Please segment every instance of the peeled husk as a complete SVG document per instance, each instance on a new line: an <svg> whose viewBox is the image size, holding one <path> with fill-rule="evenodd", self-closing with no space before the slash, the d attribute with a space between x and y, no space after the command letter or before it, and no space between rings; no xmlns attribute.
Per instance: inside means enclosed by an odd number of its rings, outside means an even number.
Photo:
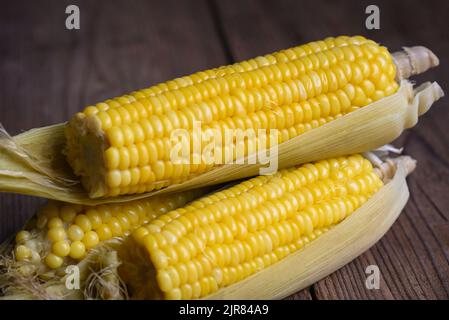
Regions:
<svg viewBox="0 0 449 320"><path fill-rule="evenodd" d="M170 186L160 190L148 193L107 198L91 199L81 185L80 181L72 172L61 152L65 143L63 124L29 130L11 138L4 129L0 130L0 169L0 191L26 194L78 204L93 205L104 203L129 201L157 194L186 190L202 186L216 184L257 175L262 164L254 164L254 155L247 158L244 164L225 164L182 183ZM326 158L369 151L390 142L396 138L406 129L415 126L419 117L428 111L432 104L444 95L442 89L436 82L423 84L414 90L411 82L404 80L396 93L285 142L278 146L278 159L279 169Z"/></svg>

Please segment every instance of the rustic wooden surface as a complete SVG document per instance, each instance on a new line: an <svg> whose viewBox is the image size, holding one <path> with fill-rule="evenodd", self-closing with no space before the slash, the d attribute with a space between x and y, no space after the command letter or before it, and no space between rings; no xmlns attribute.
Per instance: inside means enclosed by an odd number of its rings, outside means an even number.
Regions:
<svg viewBox="0 0 449 320"><path fill-rule="evenodd" d="M181 1L175 0L151 1L34 1L17 0L0 3L0 120L10 133L15 134L28 129L64 121L73 113L87 104L191 72L229 63L331 35L348 34L361 34L372 38L395 50L403 46L419 44L431 47L441 59L441 67L420 77L416 81L437 80L448 92L449 74L448 1L409 2L405 1L376 1L381 10L381 30L369 31L365 29L365 8L370 3L362 1L250 1ZM409 179L411 198L400 218L384 238L371 249L345 267L312 286L290 297L292 299L447 299L449 295L449 136L446 131L449 118L448 100L444 99L436 104L415 128L406 132L395 144L405 146L406 152L418 160L418 169ZM13 234L44 200L30 197L2 194L0 198L0 242ZM65 7L69 4L78 4L81 11L81 31L69 31L65 29ZM381 290L366 290L364 283L366 278L365 269L370 264L378 265L381 272Z"/></svg>

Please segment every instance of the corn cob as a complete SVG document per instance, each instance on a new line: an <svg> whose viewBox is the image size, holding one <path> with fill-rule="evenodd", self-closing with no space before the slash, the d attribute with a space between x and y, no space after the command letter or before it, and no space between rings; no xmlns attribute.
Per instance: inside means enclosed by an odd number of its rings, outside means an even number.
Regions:
<svg viewBox="0 0 449 320"><path fill-rule="evenodd" d="M205 297L223 288L243 280L292 254L346 218L359 208L383 186L392 176L391 163L386 163L382 169L373 168L370 162L359 154L346 157L334 158L283 170L272 176L258 176L227 189L207 196L193 202L186 207L174 210L157 218L148 224L136 229L120 249L123 263L119 270L120 275L127 285L133 297L139 299L188 299Z"/></svg>
<svg viewBox="0 0 449 320"><path fill-rule="evenodd" d="M68 160L76 175L80 176L84 187L92 198L149 192L182 182L207 171L221 163L236 160L236 141L228 146L231 156L211 163L202 160L196 165L192 160L195 154L190 153L189 163L172 163L170 155L173 145L170 135L175 129L186 129L193 141L193 128L195 121L201 121L201 130L216 129L222 132L227 129L262 129L269 133L275 130L279 133L277 143L282 143L378 100L397 92L399 75L411 76L409 69L403 67L407 62L403 55L398 55L399 67L386 48L361 36L330 38L285 50L232 65L193 74L88 107L71 119L65 129L67 144L65 151ZM248 154L249 144L254 145L257 136L244 142L244 155ZM436 57L428 51L423 51L431 61L432 66L438 64ZM413 71L425 71L430 65Z"/></svg>
<svg viewBox="0 0 449 320"><path fill-rule="evenodd" d="M160 215L185 205L190 201L206 192L205 188L172 195L159 196L118 204L109 204L92 207L77 205L55 201L51 201L41 209L35 218L31 220L27 228L17 233L15 239L14 258L19 262L27 266L21 269L27 273L31 271L39 274L52 269L58 269L82 260L91 249L113 238L122 238L140 226L149 222Z"/></svg>

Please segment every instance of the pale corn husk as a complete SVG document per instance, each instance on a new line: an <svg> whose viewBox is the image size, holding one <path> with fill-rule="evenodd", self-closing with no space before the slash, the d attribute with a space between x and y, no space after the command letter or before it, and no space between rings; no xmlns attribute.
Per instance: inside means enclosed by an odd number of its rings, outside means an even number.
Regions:
<svg viewBox="0 0 449 320"><path fill-rule="evenodd" d="M406 181L406 177L408 169L406 161L401 161L396 164L397 169L392 179L362 206L349 217L328 231L309 243L306 247L248 278L208 296L206 299L279 299L286 297L307 287L339 269L354 259L375 244L388 230L399 216L409 197L409 192Z"/></svg>
<svg viewBox="0 0 449 320"><path fill-rule="evenodd" d="M64 143L63 124L30 130L11 138L5 130L1 130L0 147L4 150L0 155L0 191L20 193L86 205L94 205L102 203L128 201L162 193L178 191L235 180L259 174L260 164L248 164L257 162L250 156L242 165L234 164L223 165L180 184L174 185L151 193L106 198L90 199L67 164L61 152ZM390 142L396 138L406 129L414 126L420 116L428 111L432 104L445 94L436 82L423 84L414 90L411 82L403 80L397 93L366 106L292 139L278 146L278 167L283 168L326 158L369 151Z"/></svg>

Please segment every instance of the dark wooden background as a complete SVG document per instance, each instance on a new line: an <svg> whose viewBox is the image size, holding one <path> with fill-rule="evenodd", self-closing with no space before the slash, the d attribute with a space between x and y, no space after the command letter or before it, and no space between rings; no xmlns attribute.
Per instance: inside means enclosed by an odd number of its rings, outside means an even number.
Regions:
<svg viewBox="0 0 449 320"><path fill-rule="evenodd" d="M169 0L157 1L76 1L50 0L32 1L0 1L0 121L12 135L34 127L62 122L85 105L192 72L241 60L331 35L362 34L386 45L393 51L403 46L420 44L430 47L441 59L441 67L420 77L416 81L437 80L449 93L449 1L310 1L286 0L258 1L254 0L234 1L205 0L191 1ZM411 198L400 218L384 238L371 249L345 267L305 290L294 295L291 299L447 299L449 295L449 139L448 131L449 115L448 98L435 104L429 113L422 117L418 126L408 131L395 143L418 160L418 169L409 179ZM30 197L1 194L0 199L0 242L13 234L44 200ZM81 11L81 28L78 32L65 30L65 9L68 4L77 4ZM381 12L381 30L369 31L365 29L365 7L373 3L379 5ZM372 264L378 265L381 272L381 290L366 290L365 285L365 268Z"/></svg>

